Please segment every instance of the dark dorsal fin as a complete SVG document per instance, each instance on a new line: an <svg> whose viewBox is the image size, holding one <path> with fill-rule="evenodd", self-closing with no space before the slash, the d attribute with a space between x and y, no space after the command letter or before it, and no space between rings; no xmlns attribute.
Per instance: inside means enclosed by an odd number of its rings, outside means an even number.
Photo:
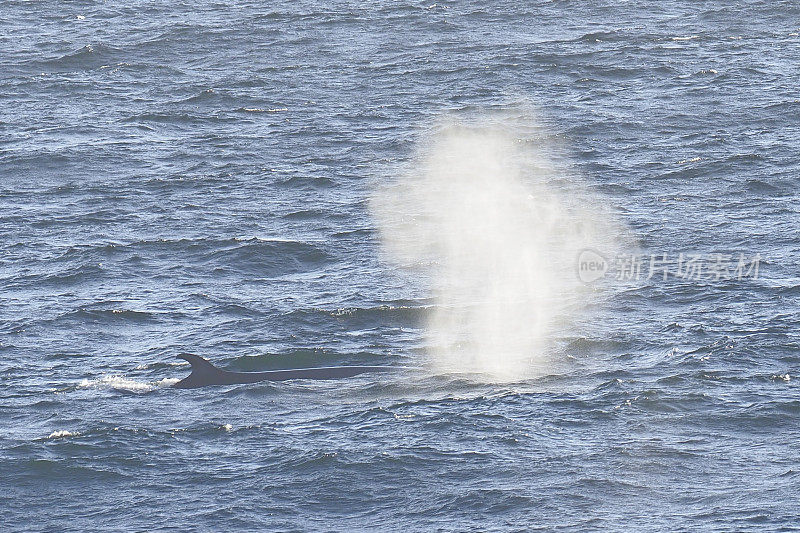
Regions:
<svg viewBox="0 0 800 533"><path fill-rule="evenodd" d="M181 353L176 356L185 360L191 364L191 374L186 378L172 385L177 388L193 388L203 386L210 383L217 383L224 372L216 367L205 359L197 355L189 353Z"/></svg>

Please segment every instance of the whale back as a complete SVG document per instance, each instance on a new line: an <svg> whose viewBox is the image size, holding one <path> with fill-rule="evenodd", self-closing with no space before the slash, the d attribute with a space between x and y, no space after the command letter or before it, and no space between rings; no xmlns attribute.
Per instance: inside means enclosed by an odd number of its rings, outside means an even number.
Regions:
<svg viewBox="0 0 800 533"><path fill-rule="evenodd" d="M295 369L275 370L263 372L236 372L221 370L205 359L197 355L189 353L181 353L176 356L185 360L191 364L191 374L186 378L175 383L172 387L185 389L202 387L210 385L223 385L252 383L264 381L280 381L298 379L324 380L345 378L368 372L383 372L392 368L387 366L351 366L306 368Z"/></svg>

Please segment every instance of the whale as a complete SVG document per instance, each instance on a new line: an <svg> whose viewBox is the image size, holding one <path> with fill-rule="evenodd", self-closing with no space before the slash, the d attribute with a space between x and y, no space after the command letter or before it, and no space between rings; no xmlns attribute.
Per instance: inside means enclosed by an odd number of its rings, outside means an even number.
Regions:
<svg viewBox="0 0 800 533"><path fill-rule="evenodd" d="M191 375L173 384L172 388L187 389L216 385L228 385L253 383L265 381L280 381L300 379L321 380L329 380L346 378L369 372L384 372L394 368L389 366L340 366L277 370L261 372L239 372L220 369L202 357L191 353L181 353L175 356L190 363Z"/></svg>

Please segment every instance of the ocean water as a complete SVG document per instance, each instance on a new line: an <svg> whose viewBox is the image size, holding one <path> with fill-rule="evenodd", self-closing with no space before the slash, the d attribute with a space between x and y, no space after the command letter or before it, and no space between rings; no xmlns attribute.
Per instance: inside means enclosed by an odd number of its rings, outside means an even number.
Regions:
<svg viewBox="0 0 800 533"><path fill-rule="evenodd" d="M412 531L653 530L785 531L798 529L800 466L800 282L799 267L800 5L790 1L620 2L333 2L303 1L281 6L258 2L4 2L0 2L0 510L3 531L295 531L408 530ZM571 294L558 309L533 297L532 309L492 304L492 318L463 318L481 346L461 371L432 364L443 305L438 251L468 230L439 224L457 207L428 203L429 222L405 202L376 202L386 189L422 172L448 132L446 122L473 133L478 152L501 131L517 149L512 182L580 205L557 216L557 226L598 225L586 211L614 217L630 245L618 257L594 247L609 272L595 283L549 283L554 295ZM394 366L397 371L337 381L268 383L184 390L168 387L189 372L176 353L197 352L222 367L240 371L355 364ZM548 258L560 234L539 219L509 234L502 224L482 226L504 260L515 247ZM535 372L516 364L501 378L472 363L503 360L497 339L528 338L528 319L547 315L550 326L537 340ZM386 240L402 221L443 238L429 260L392 258ZM517 293L520 271L464 263L466 272L508 282L498 294ZM456 178L483 161L460 145ZM649 275L652 259L675 260L675 276ZM476 196L528 208L477 187ZM712 276L716 253L732 271ZM707 275L683 268L697 256ZM445 349L457 368L461 344ZM419 179L419 198L438 197ZM546 164L540 168L523 162L530 152ZM487 291L476 304L497 303ZM483 257L478 244L464 257Z"/></svg>

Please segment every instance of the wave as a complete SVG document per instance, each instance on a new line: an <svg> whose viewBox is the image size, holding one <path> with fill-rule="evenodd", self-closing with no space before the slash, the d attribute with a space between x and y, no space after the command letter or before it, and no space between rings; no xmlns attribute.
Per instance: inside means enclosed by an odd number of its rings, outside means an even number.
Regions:
<svg viewBox="0 0 800 533"><path fill-rule="evenodd" d="M284 112L288 111L288 108L284 107L265 108L257 107L241 107L235 110L246 113L277 113Z"/></svg>
<svg viewBox="0 0 800 533"><path fill-rule="evenodd" d="M745 189L750 192L758 193L766 195L775 196L788 194L788 192L781 187L775 184L769 183L765 181L756 179L748 179L745 183Z"/></svg>
<svg viewBox="0 0 800 533"><path fill-rule="evenodd" d="M71 72L85 70L93 70L123 61L126 54L122 49L99 43L86 45L76 51L54 58L42 61L37 61L33 62L36 67L41 70L47 70L51 72Z"/></svg>
<svg viewBox="0 0 800 533"><path fill-rule="evenodd" d="M601 31L597 32L592 32L584 34L568 42L585 43L596 43L610 41L617 41L625 39L626 37L623 33L615 31Z"/></svg>
<svg viewBox="0 0 800 533"><path fill-rule="evenodd" d="M314 325L324 322L330 322L331 317L341 322L346 322L349 328L357 328L387 326L416 328L421 325L433 309L430 303L423 300L419 302L397 303L389 303L371 307L343 307L331 309L315 308L297 309L286 314L282 317L293 323L299 322Z"/></svg>
<svg viewBox="0 0 800 533"><path fill-rule="evenodd" d="M297 241L263 240L254 238L243 242L239 241L234 245L212 252L208 257L208 261L236 271L268 277L273 277L317 270L331 262L332 258L320 245Z"/></svg>
<svg viewBox="0 0 800 533"><path fill-rule="evenodd" d="M68 430L56 430L49 434L45 439L58 439L76 436L78 436L81 434L78 432L72 432Z"/></svg>
<svg viewBox="0 0 800 533"><path fill-rule="evenodd" d="M20 277L21 281L33 281L56 284L68 284L96 278L106 272L105 264L117 261L160 261L171 258L173 262L191 270L215 268L240 272L263 277L273 277L317 270L331 263L333 259L322 244L291 240L252 237L248 238L213 239L166 239L144 240L128 243L107 242L96 244L71 246L53 260L59 263L73 263L67 268L54 274L39 274Z"/></svg>
<svg viewBox="0 0 800 533"><path fill-rule="evenodd" d="M137 311L125 309L95 309L79 308L79 309L61 315L59 319L72 319L98 321L121 320L136 322L144 322L152 320L157 316L153 313L144 311Z"/></svg>
<svg viewBox="0 0 800 533"><path fill-rule="evenodd" d="M106 269L96 263L88 263L74 266L70 266L54 273L48 273L24 274L12 277L6 280L8 286L28 289L32 286L41 285L56 287L71 287L80 285L85 282L95 281L99 279L103 279L107 273Z"/></svg>
<svg viewBox="0 0 800 533"><path fill-rule="evenodd" d="M187 125L202 125L210 122L215 123L236 123L240 120L236 117L229 116L215 112L202 113L200 112L193 113L175 110L176 111L168 111L152 112L130 115L120 120L124 123L133 123L148 122L164 124Z"/></svg>
<svg viewBox="0 0 800 533"><path fill-rule="evenodd" d="M284 179L280 179L275 182L276 187L291 189L300 189L304 188L309 189L326 189L335 185L335 181L330 178L323 176L294 175Z"/></svg>

